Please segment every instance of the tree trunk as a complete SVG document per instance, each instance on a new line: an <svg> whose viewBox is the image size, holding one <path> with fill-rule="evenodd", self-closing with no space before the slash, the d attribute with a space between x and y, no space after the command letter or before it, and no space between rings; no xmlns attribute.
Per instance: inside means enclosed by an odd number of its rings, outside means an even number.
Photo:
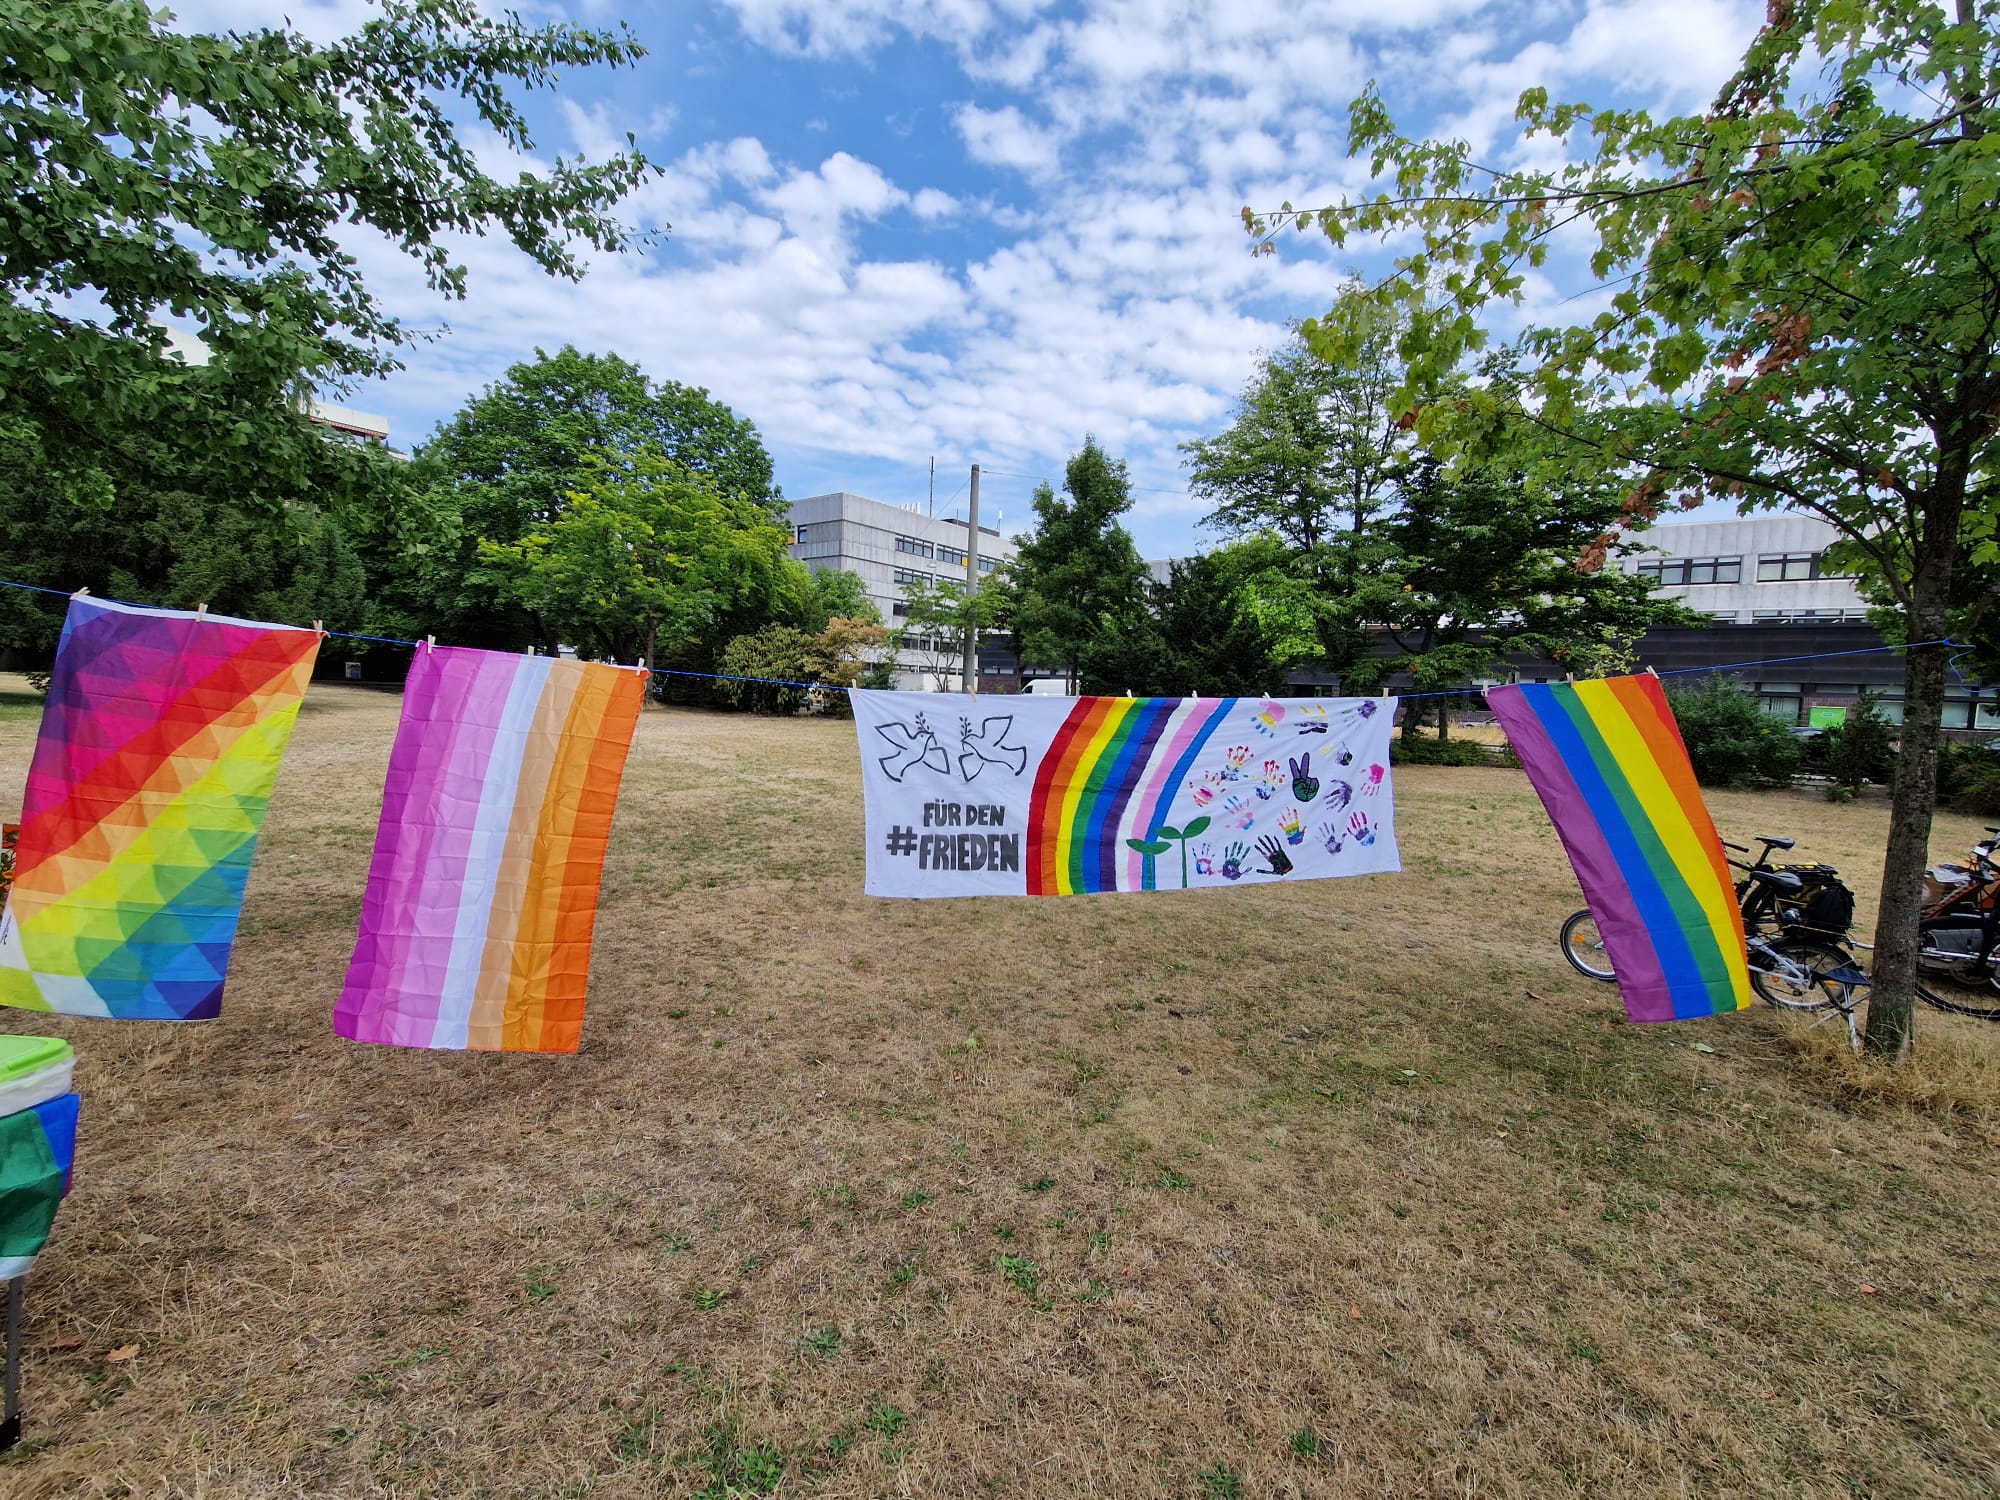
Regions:
<svg viewBox="0 0 2000 1500"><path fill-rule="evenodd" d="M644 662L649 672L657 669L657 644L658 626L657 622L649 622L647 628L645 657ZM647 679L648 697L654 679L650 677Z"/></svg>
<svg viewBox="0 0 2000 1500"><path fill-rule="evenodd" d="M1898 1062L1907 1060L1913 1041L1918 929L1934 808L1948 647L1924 644L1907 650L1902 734L1892 785L1891 820L1884 861L1865 1047L1870 1054ZM1948 607L1966 478L1963 452L1942 454L1937 480L1923 507L1923 533L1915 550L1907 624L1908 638L1914 642L1942 640L1948 632Z"/></svg>
<svg viewBox="0 0 2000 1500"><path fill-rule="evenodd" d="M1451 699L1447 697L1439 700L1438 711L1439 742L1443 743L1448 740L1450 728L1449 712Z"/></svg>

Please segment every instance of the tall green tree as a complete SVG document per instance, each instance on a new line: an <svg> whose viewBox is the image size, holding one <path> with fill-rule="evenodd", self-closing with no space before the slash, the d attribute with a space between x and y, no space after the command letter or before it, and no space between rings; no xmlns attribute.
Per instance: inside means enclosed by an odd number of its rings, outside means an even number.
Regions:
<svg viewBox="0 0 2000 1500"><path fill-rule="evenodd" d="M563 67L631 63L642 51L626 34L484 16L473 0L389 0L355 35L321 46L286 25L223 35L181 33L141 0L10 0L0 18L0 264L0 417L37 437L63 494L108 500L128 481L213 496L272 513L303 497L331 504L375 485L381 455L324 440L300 410L307 393L396 369L396 350L415 334L384 309L342 238L359 225L414 259L436 292L462 297L467 273L448 246L454 237L498 231L552 275L581 275L580 246L618 251L631 239L609 210L651 170L636 151L593 164L564 160L505 182L483 171L458 122L467 118L517 152L534 145L512 90L548 87ZM174 356L160 318L191 323L209 351L205 364Z"/></svg>
<svg viewBox="0 0 2000 1500"><path fill-rule="evenodd" d="M1063 667L1073 687L1092 647L1120 622L1130 620L1145 602L1146 571L1133 540L1119 520L1132 506L1129 476L1123 460L1113 460L1091 436L1066 465L1062 496L1044 481L1034 493L1035 528L1017 540L1017 555L1004 571L1007 600L1004 622L1013 630L1023 661Z"/></svg>
<svg viewBox="0 0 2000 1500"><path fill-rule="evenodd" d="M1607 638L1637 639L1655 624L1703 624L1700 614L1657 597L1646 579L1611 568L1578 569L1577 559L1602 541L1621 518L1621 493L1616 486L1574 475L1550 479L1525 468L1469 465L1454 473L1435 459L1419 458L1399 477L1396 506L1352 538L1354 588L1336 604L1353 629L1377 628L1387 646L1354 663L1346 673L1347 685L1370 691L1398 671L1409 671L1416 691L1430 694L1507 670L1507 657L1517 654L1585 664ZM1448 700L1438 700L1439 733L1448 733ZM1405 717L1405 735L1412 735L1423 714L1415 711Z"/></svg>
<svg viewBox="0 0 2000 1500"><path fill-rule="evenodd" d="M1166 581L1148 580L1147 607L1117 620L1092 646L1083 661L1081 683L1084 692L1117 694L1130 691L1143 696L1248 696L1280 692L1284 673L1277 637L1258 615L1246 578L1236 576L1228 555L1203 554L1172 561Z"/></svg>
<svg viewBox="0 0 2000 1500"><path fill-rule="evenodd" d="M692 645L705 644L717 652L733 633L729 625L746 615L770 615L777 600L811 591L803 570L786 552L789 535L762 506L720 489L711 481L653 452L639 451L620 467L598 460L583 487L571 491L555 517L538 520L514 543L481 542L477 582L531 614L542 637L572 646L584 655L630 662L642 655L655 665Z"/></svg>
<svg viewBox="0 0 2000 1500"><path fill-rule="evenodd" d="M599 486L608 474L656 475L662 462L699 479L734 505L756 507L773 525L785 514L770 460L754 425L701 389L652 378L616 354L587 354L566 346L518 363L445 422L416 455L410 484L422 493L432 523L425 539L412 538L402 517L381 517L382 552L373 559L401 613L425 615L431 629L473 644L517 648L534 640L549 650L557 644L522 613L518 596L495 591L492 575L476 567L482 543L507 547L560 522L574 492Z"/></svg>
<svg viewBox="0 0 2000 1500"><path fill-rule="evenodd" d="M1415 443L1390 406L1403 374L1394 349L1400 318L1363 301L1359 285L1350 283L1341 301L1351 320L1355 339L1339 360L1329 360L1298 335L1265 360L1244 388L1229 426L1216 435L1182 444L1192 492L1213 504L1208 523L1231 538L1273 538L1284 550L1264 572L1263 595L1286 600L1290 612L1312 623L1320 660L1337 671L1367 653L1367 640L1340 605L1358 584L1350 569L1362 556L1354 540L1396 499L1396 477Z"/></svg>
<svg viewBox="0 0 2000 1500"><path fill-rule="evenodd" d="M891 634L890 643L895 653L914 656L922 667L947 685L956 679L963 691L964 661L967 637L1001 624L1004 601L1000 587L990 580L969 592L962 582L946 578L933 583L904 586L902 624Z"/></svg>
<svg viewBox="0 0 2000 1500"><path fill-rule="evenodd" d="M1823 517L1839 531L1903 618L1905 710L1882 880L1866 1046L1875 1055L1901 1059L1911 1046L1919 918L1935 794L1945 669L1959 558L2000 549L1994 446L2000 422L2000 82L1994 0L1774 0L1739 69L1707 112L1670 119L1523 94L1518 113L1530 133L1551 137L1568 165L1496 173L1473 161L1464 142L1404 139L1372 90L1354 104L1349 143L1393 183L1356 202L1245 220L1265 247L1278 224L1318 225L1338 242L1353 232L1407 232L1417 241L1373 299L1408 313L1413 362L1396 402L1430 440L1472 450L1497 426L1521 417L1628 468L1635 522L1677 502L1727 496L1746 509L1790 507ZM1431 404L1424 398L1486 340L1486 310L1518 296L1570 225L1594 242L1589 262L1609 305L1586 325L1533 328L1516 350L1531 378L1518 397ZM1338 354L1352 336L1308 326L1307 334Z"/></svg>

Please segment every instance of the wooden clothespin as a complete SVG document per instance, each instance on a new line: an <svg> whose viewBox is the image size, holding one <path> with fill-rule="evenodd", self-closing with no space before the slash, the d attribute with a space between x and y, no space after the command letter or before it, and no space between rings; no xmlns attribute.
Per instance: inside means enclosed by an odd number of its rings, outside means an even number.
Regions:
<svg viewBox="0 0 2000 1500"><path fill-rule="evenodd" d="M433 634L425 637L424 646L427 653L435 649L435 638Z"/></svg>
<svg viewBox="0 0 2000 1500"><path fill-rule="evenodd" d="M1575 682L1575 677L1573 673L1566 674L1566 682L1572 686Z"/></svg>
<svg viewBox="0 0 2000 1500"><path fill-rule="evenodd" d="M205 620L206 606L205 601L197 603L195 613L197 620Z"/></svg>
<svg viewBox="0 0 2000 1500"><path fill-rule="evenodd" d="M71 596L72 600L87 597L90 595L89 587L85 586L77 589Z"/></svg>
<svg viewBox="0 0 2000 1500"><path fill-rule="evenodd" d="M637 659L636 670L643 675L647 675L647 659L643 656Z"/></svg>
<svg viewBox="0 0 2000 1500"><path fill-rule="evenodd" d="M315 619L312 624L312 628L315 633L323 638L327 635L323 628L323 624L321 620Z"/></svg>

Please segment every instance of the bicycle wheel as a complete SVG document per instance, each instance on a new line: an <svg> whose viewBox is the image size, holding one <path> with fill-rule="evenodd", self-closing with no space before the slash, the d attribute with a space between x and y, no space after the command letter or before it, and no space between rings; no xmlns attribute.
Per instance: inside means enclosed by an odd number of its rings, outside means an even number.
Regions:
<svg viewBox="0 0 2000 1500"><path fill-rule="evenodd" d="M1578 972L1591 979L1610 982L1616 979L1592 914L1586 908L1571 915L1561 927L1560 942L1565 958Z"/></svg>
<svg viewBox="0 0 2000 1500"><path fill-rule="evenodd" d="M1932 972L1916 985L1916 993L1921 1000L1938 1010L1985 1020L2000 1022L2000 989L1993 978L1976 981Z"/></svg>
<svg viewBox="0 0 2000 1500"><path fill-rule="evenodd" d="M1755 993L1769 1005L1797 1011L1816 1011L1832 1006L1845 1010L1851 1007L1853 990L1864 980L1853 957L1834 944L1809 941L1787 941L1753 946L1750 961L1750 982Z"/></svg>

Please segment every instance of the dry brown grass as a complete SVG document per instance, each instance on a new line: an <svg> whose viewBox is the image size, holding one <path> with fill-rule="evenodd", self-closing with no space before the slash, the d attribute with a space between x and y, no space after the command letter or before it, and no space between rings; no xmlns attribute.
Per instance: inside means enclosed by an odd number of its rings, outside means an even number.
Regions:
<svg viewBox="0 0 2000 1500"><path fill-rule="evenodd" d="M5 1496L695 1496L781 1466L783 1496L1989 1495L2000 1466L2000 1217L1990 1140L1960 1120L1843 1103L1801 1082L1781 1017L1763 1011L1674 1028L1625 1025L1612 991L1569 976L1552 936L1578 895L1554 836L1519 773L1489 768L1398 771L1406 875L1234 891L1058 901L891 903L864 899L852 727L650 710L642 721L613 838L583 1050L576 1058L426 1054L345 1044L327 1026L354 929L396 699L316 686L269 818L223 1020L179 1029L6 1016L10 1029L60 1031L78 1044L85 1115L76 1189L29 1293L29 1446L0 1465ZM1885 819L1880 806L1723 793L1716 812L1731 832L1788 832L1871 887ZM25 766L33 723L0 720L6 775ZM1971 822L1945 819L1940 853L1969 840Z"/></svg>

